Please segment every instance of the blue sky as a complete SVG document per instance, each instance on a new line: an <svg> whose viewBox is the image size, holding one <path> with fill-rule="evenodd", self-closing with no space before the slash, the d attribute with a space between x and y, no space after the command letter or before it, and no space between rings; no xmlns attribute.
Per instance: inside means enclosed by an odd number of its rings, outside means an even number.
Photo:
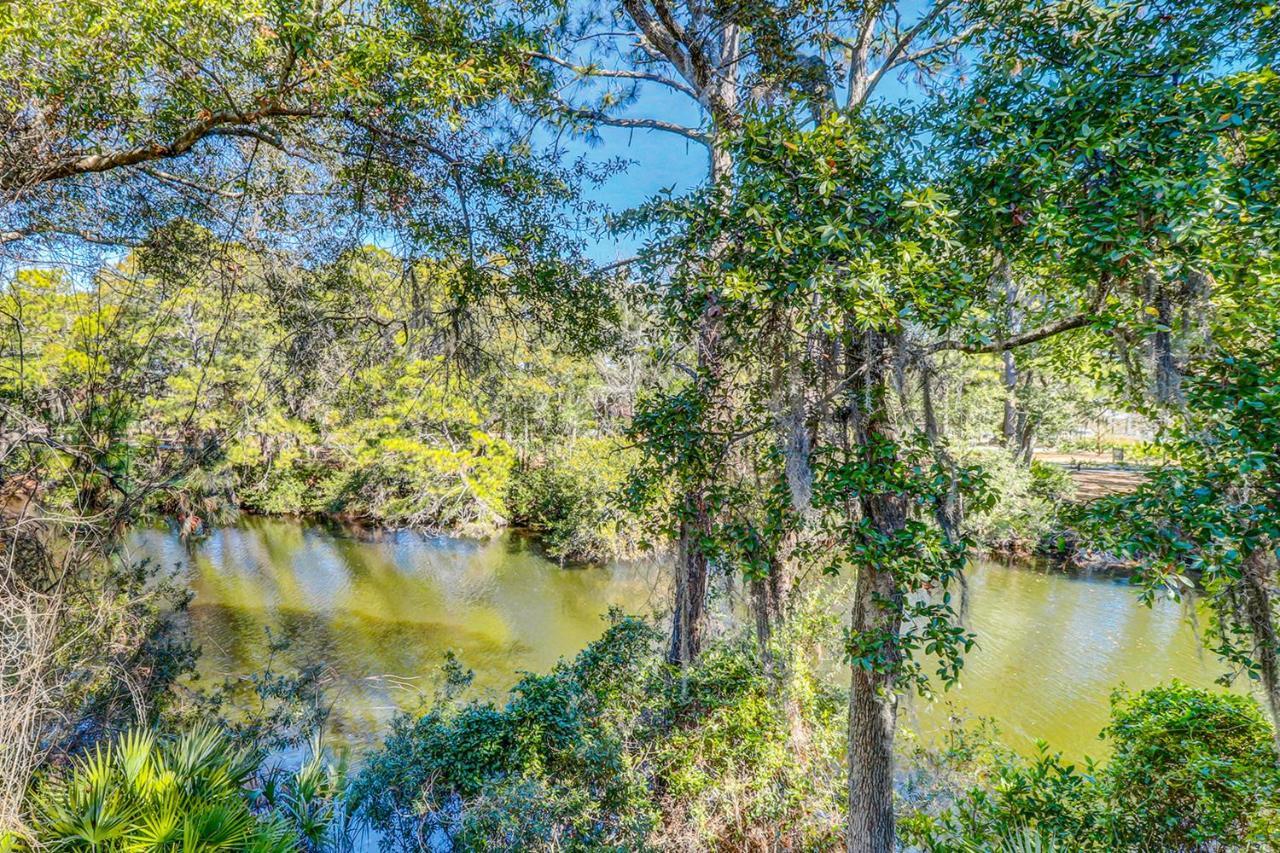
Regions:
<svg viewBox="0 0 1280 853"><path fill-rule="evenodd" d="M601 186L593 190L594 200L605 205L615 212L634 207L669 187L678 193L692 189L706 179L709 166L708 154L704 146L669 132L601 126L598 130L599 140L593 143L580 138L562 140L562 145L570 159L581 155L594 162L601 163L618 157L630 163L624 171L614 174ZM622 114L631 117L653 117L697 127L700 123L699 111L689 97L656 85L642 86L638 99ZM605 237L588 252L593 261L608 263L633 255L638 241L626 238L616 241Z"/></svg>
<svg viewBox="0 0 1280 853"><path fill-rule="evenodd" d="M601 186L593 190L594 198L616 212L638 205L668 187L677 193L691 189L706 179L709 167L708 153L704 147L669 132L600 126L597 130L599 140L593 143L581 138L562 139L562 147L569 158L584 156L598 164L618 157L631 163L626 170L613 175ZM689 97L657 84L642 83L635 101L617 115L632 118L657 118L698 128L701 123L699 108ZM873 94L873 100L884 102L908 100L919 97L916 87L899 72L885 75ZM597 263L608 263L634 255L638 241L632 237L616 240L605 237L589 249L588 256Z"/></svg>

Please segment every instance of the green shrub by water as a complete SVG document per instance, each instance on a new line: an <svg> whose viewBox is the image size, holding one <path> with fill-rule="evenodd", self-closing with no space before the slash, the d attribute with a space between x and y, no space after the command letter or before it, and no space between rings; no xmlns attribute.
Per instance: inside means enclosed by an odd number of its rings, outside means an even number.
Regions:
<svg viewBox="0 0 1280 853"><path fill-rule="evenodd" d="M350 807L371 820L394 849L415 850L426 836L447 837L457 850L841 850L846 810L844 775L845 699L803 670L803 663L833 626L830 617L804 610L787 629L812 640L807 652L794 660L803 739L797 742L752 641L722 637L683 673L663 662L663 633L643 620L614 617L602 638L544 675L524 675L503 704L462 700L470 675L451 660L446 690L420 717L403 716L352 786ZM1116 692L1106 736L1114 751L1106 764L1075 766L1047 750L1027 760L998 745L992 728L956 728L944 749L919 749L901 759L898 810L904 839L927 851L1115 851L1275 849L1280 783L1269 725L1251 698L1197 689L1176 682L1138 693Z"/></svg>
<svg viewBox="0 0 1280 853"><path fill-rule="evenodd" d="M640 537L636 519L619 508L619 497L636 457L613 438L579 438L518 467L512 476L507 500L514 521L537 532L547 552L554 558L582 561L598 561L631 554L637 549Z"/></svg>
<svg viewBox="0 0 1280 853"><path fill-rule="evenodd" d="M787 727L751 644L729 641L713 645L683 677L662 660L663 633L641 620L616 617L601 639L548 674L523 676L504 705L440 700L421 717L398 719L383 749L371 757L353 789L353 800L398 849L416 850L420 837L443 832L462 850L739 849L828 849L839 841L842 817L841 698L813 684L803 713L811 734L803 756L788 748Z"/></svg>
<svg viewBox="0 0 1280 853"><path fill-rule="evenodd" d="M1042 745L1040 754L1028 761L1009 756L996 760L985 783L962 795L951 808L934 817L914 813L904 821L904 835L929 851L1024 849L1110 851L1274 850L1280 842L1280 775L1273 746L1272 729L1250 697L1192 688L1176 682L1137 693L1118 691L1113 697L1110 723L1103 733L1114 749L1108 762L1080 767L1067 763ZM1017 847L1035 842L1041 847Z"/></svg>
<svg viewBox="0 0 1280 853"><path fill-rule="evenodd" d="M242 851L331 850L348 842L348 815L359 813L380 831L384 847L416 851L429 835L446 836L456 850L840 850L845 814L843 769L844 699L794 664L804 739L797 741L751 641L729 637L713 643L697 663L682 673L663 662L663 633L643 620L613 616L602 638L544 675L525 674L502 705L465 699L471 675L450 657L444 689L422 716L397 718L386 742L345 791L342 774L315 758L294 774L264 770L257 753L237 747L224 734L205 728L171 738L135 731L82 756L36 784L27 836L0 836L0 851L36 846L76 850L211 849ZM1114 749L1107 763L1076 766L1047 751L1025 760L998 745L991 727L954 730L946 748L903 756L898 808L903 838L927 851L1130 851L1271 850L1280 836L1280 784L1270 727L1251 698L1174 683L1144 692L1116 692L1106 736ZM831 627L829 618L802 611L789 630L816 638Z"/></svg>
<svg viewBox="0 0 1280 853"><path fill-rule="evenodd" d="M968 514L966 518L967 531L980 546L995 551L1007 553L1028 553L1055 530L1058 506L1074 497L1074 484L1066 471L1057 466L1034 460L1029 467L1015 461L1007 451L1001 450L971 450L962 457L963 462L980 466L988 478L988 483L997 498L988 510Z"/></svg>

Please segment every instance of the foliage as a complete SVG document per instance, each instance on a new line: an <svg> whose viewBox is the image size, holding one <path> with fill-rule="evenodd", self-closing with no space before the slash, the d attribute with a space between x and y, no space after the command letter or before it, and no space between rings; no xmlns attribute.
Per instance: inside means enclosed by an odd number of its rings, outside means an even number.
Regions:
<svg viewBox="0 0 1280 853"><path fill-rule="evenodd" d="M1162 437L1169 460L1137 494L1096 505L1091 516L1144 565L1148 593L1201 581L1215 609L1209 636L1232 665L1262 678L1280 719L1280 650L1271 591L1280 534L1276 495L1276 325L1277 95L1275 10L1238 0L1186 4L1115 0L936 0L906 22L905 4L752 4L732 10L628 0L615 7L490 2L25 1L0 8L0 269L13 279L0 304L0 493L5 499L4 694L38 697L18 731L20 767L3 780L7 811L38 753L57 745L74 751L117 724L127 697L153 717L187 656L162 617L168 591L116 557L119 532L146 510L177 513L190 535L238 510L329 512L483 535L515 516L541 531L559 557L602 557L635 538L608 506L624 466L636 461L631 496L681 542L673 652L691 666L678 675L656 661L656 634L624 621L579 660L522 680L505 706L444 703L398 728L363 792L370 812L407 839L431 826L475 847L689 844L812 846L830 842L831 781L784 750L787 696L798 686L814 731L829 729L829 697L796 672L803 652L769 645L802 565L858 575L844 652L852 669L849 818L876 817L879 848L893 846L889 794L894 692L955 681L974 638L958 623L949 590L976 539L995 545L1042 532L1064 490L1060 474L996 461L986 473L952 456L937 414L973 417L965 401L934 408L949 353L1007 359L1002 392L1028 463L1035 434L1062 432L1061 396L1090 399L1074 372L1176 402L1184 356L1225 347L1187 386L1187 415ZM528 114L590 134L597 124L674 132L711 150L712 182L681 198L665 192L628 220L649 228L630 307L654 323L649 363L619 387L605 375L623 324L581 242L593 207L577 190L612 167L563 166L557 141L538 148ZM1116 844L1140 831L1094 812L1083 790L1119 791L1119 778L1096 783L1047 756L1007 776L1012 811L1096 826ZM758 600L759 649L727 642L702 656L681 621L702 610L708 567L746 575ZM702 126L620 116L644 81L693 98ZM1200 802L1221 797L1165 773L1163 793L1208 832L1244 833ZM869 96L897 68L920 73L911 97L890 104ZM604 462L640 384L646 389L628 427L637 452ZM1107 771L1152 760L1150 744L1115 756ZM1112 735L1123 744L1149 736L1119 722ZM278 698L292 688L265 678L255 686ZM818 766L831 764L832 745L819 735ZM1075 330L1078 350L1045 342ZM32 256L58 272L25 269ZM991 509L991 478L1005 497Z"/></svg>
<svg viewBox="0 0 1280 853"><path fill-rule="evenodd" d="M948 515L962 495L977 507L987 501L980 472L955 466L935 431L905 423L889 381L890 363L912 347L917 331L938 329L959 315L984 285L959 268L955 244L957 211L945 191L914 177L927 170L928 155L917 136L919 117L912 109L865 109L853 115L836 111L811 127L785 113L763 111L744 124L731 150L736 164L731 196L718 201L719 186L683 198L656 200L644 213L658 235L645 256L656 267L672 256L684 258L661 294L668 323L696 335L702 309L714 300L724 350L716 376L679 386L646 402L632 425L643 455L642 477L683 488L704 481L706 513L715 521L695 545L717 564L735 567L756 581L780 570L782 542L798 541L790 558L834 573L871 568L890 576L894 594L879 594L881 627L851 631L846 650L851 664L908 689L930 689L914 650L936 653L940 681L951 683L973 638L957 627L947 588L962 566L968 544ZM707 422L717 399L732 398L732 415ZM697 262L709 245L723 245L719 262L711 268ZM690 523L689 507L678 507L672 521ZM909 592L936 589L937 597L915 599ZM896 519L883 528L877 516Z"/></svg>
<svg viewBox="0 0 1280 853"><path fill-rule="evenodd" d="M1271 744L1272 730L1254 701L1244 696L1194 691L1176 683L1134 695L1121 693L1113 699L1112 719L1103 734L1114 742L1114 752L1106 768L1106 778L1121 827L1117 832L1145 849L1190 847L1210 842L1231 845L1268 837L1280 830L1280 785Z"/></svg>
<svg viewBox="0 0 1280 853"><path fill-rule="evenodd" d="M325 769L318 755L295 773L263 772L259 755L233 746L213 728L201 728L170 738L142 730L127 732L105 747L101 745L41 780L32 798L34 835L31 841L37 850L46 845L61 849L113 851L174 848L246 851L323 850L340 782Z"/></svg>
<svg viewBox="0 0 1280 853"><path fill-rule="evenodd" d="M520 143L508 144L475 110L509 96L519 100L542 85L522 54L532 46L517 24L492 4L463 2L431 7L393 2L272 3L183 0L159 4L135 0L109 4L78 0L66 3L16 2L0 10L0 107L5 167L0 183L7 236L46 243L61 253L104 242L128 246L149 240L151 227L186 221L206 227L231 244L255 237L250 219L266 226L262 250L279 248L289 233L318 260L364 241L363 221L399 231L421 257L450 258L479 286L499 255L512 292L556 294L552 283L577 296L582 277L561 261L573 241L539 241L540 231L569 217L572 178Z"/></svg>
<svg viewBox="0 0 1280 853"><path fill-rule="evenodd" d="M1058 508L1074 494L1074 485L1066 471L1057 466L1036 460L1029 466L1020 465L1005 449L985 451L974 449L962 454L961 458L968 463L978 465L988 478L989 486L997 497L989 509L968 513L965 518L966 529L975 542L981 546L999 552L1017 554L1034 549L1057 528Z"/></svg>
<svg viewBox="0 0 1280 853"><path fill-rule="evenodd" d="M835 699L820 687L804 712L820 736L805 762L786 748L785 725L750 645L732 640L708 650L697 666L679 673L661 660L661 634L643 621L615 616L603 637L546 675L525 675L513 689L504 707L482 702L439 702L419 718L398 718L384 748L372 756L353 787L353 800L400 849L417 849L417 838L444 831L462 849L644 849L653 845L738 847L759 838L822 847L838 834L839 736Z"/></svg>
<svg viewBox="0 0 1280 853"><path fill-rule="evenodd" d="M596 561L633 554L640 546L640 533L635 519L616 508L633 465L633 456L614 439L581 437L560 448L549 448L540 459L529 461L517 468L512 479L509 496L514 521L536 531L548 553L555 558L579 561Z"/></svg>
<svg viewBox="0 0 1280 853"><path fill-rule="evenodd" d="M188 533L218 522L241 508L268 513L336 513L463 533L486 534L507 522L517 448L538 444L561 449L554 458L585 486L592 448L603 451L598 461L618 460L609 476L590 482L596 492L560 548L598 556L610 553L605 504L625 465L602 435L579 444L558 441L558 433L600 427L589 405L572 420L553 416L567 396L586 403L604 380L586 355L557 350L555 341L529 339L520 320L506 320L495 303L484 321L492 324L491 357L510 346L530 363L517 375L482 360L467 374L426 346L402 339L385 342L394 350L370 352L369 330L334 321L327 344L316 340L292 371L279 355L291 338L288 313L274 305L269 282L254 276L229 300L201 278L164 287L141 272L140 282L104 273L90 291L52 273L24 272L11 285L4 306L12 316L32 319L3 330L16 346L6 360L5 389L24 405L57 414L57 438L81 453L83 419L66 410L66 399L94 407L96 465L85 472L105 495L111 484L142 490L141 507L177 514ZM404 305L387 254L372 250L342 261L353 266L348 281L391 319ZM83 490L50 482L43 487L48 503L66 508ZM145 271L150 253L140 251L120 268ZM146 341L148 371L127 368L142 355L130 349ZM441 275L437 298L450 299L458 282ZM42 467L59 459L55 449L39 449ZM140 489L153 480L165 480L164 489Z"/></svg>
<svg viewBox="0 0 1280 853"><path fill-rule="evenodd" d="M1052 846L1081 850L1198 850L1223 845L1232 849L1268 849L1280 827L1280 779L1271 748L1272 731L1257 705L1247 697L1192 688L1176 682L1137 693L1118 691L1113 695L1111 721L1102 734L1112 740L1113 752L1107 763L1080 768L1064 762L1042 743L1039 754L1028 761L996 754L989 777L937 817L918 814L903 823L914 841L929 850L1021 849L1009 846L1012 840L1032 834Z"/></svg>
<svg viewBox="0 0 1280 853"><path fill-rule="evenodd" d="M1090 453L1111 453L1119 456L1123 462L1145 464L1162 462L1165 457L1161 448L1155 443L1133 438L1112 436L1107 438L1100 434L1094 438L1082 438L1060 443L1057 450L1068 453L1075 451Z"/></svg>

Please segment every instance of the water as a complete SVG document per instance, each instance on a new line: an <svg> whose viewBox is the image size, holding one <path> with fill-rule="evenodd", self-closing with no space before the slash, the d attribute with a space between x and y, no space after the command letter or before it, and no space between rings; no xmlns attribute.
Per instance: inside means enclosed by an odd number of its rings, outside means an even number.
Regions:
<svg viewBox="0 0 1280 853"><path fill-rule="evenodd" d="M543 671L600 635L611 605L638 615L660 611L669 597L664 575L657 563L621 563L597 568L564 568L542 557L528 540L511 534L484 543L421 535L406 531L363 531L256 517L218 531L189 547L166 529L140 530L131 542L134 552L182 569L195 593L190 612L194 634L202 649L201 674L208 681L259 671L270 662L278 669L323 662L333 707L331 739L360 749L374 743L396 709L411 709L435 689L446 649L475 671L475 688L496 698L523 671ZM914 700L902 715L904 723L929 738L953 715L994 717L1009 745L1026 751L1040 737L1071 758L1104 754L1096 733L1106 722L1110 690L1123 683L1136 690L1173 678L1209 686L1218 670L1212 656L1204 656L1180 605L1163 601L1148 609L1122 581L985 562L971 570L967 623L978 635L979 646L969 654L961 685L933 704ZM290 644L272 658L266 629Z"/></svg>

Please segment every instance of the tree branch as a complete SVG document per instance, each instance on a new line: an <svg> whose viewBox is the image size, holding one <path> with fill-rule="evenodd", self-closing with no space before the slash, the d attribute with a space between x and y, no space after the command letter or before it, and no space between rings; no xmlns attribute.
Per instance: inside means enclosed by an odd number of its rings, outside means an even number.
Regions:
<svg viewBox="0 0 1280 853"><path fill-rule="evenodd" d="M616 127L662 131L682 136L705 146L711 146L711 136L699 130L675 123L651 118L632 118L611 116L601 111L572 106L562 101L562 109L566 115L577 119Z"/></svg>
<svg viewBox="0 0 1280 853"><path fill-rule="evenodd" d="M206 186L171 173L148 167L144 167L139 170L149 176L163 182L187 188L204 194L215 195L231 199L238 199L243 197L243 192L235 192Z"/></svg>
<svg viewBox="0 0 1280 853"><path fill-rule="evenodd" d="M1097 319L1105 303L1110 290L1110 281L1106 280L1102 283L1087 310L1044 326L1003 339L984 344L971 344L963 341L949 340L938 341L928 347L927 352L931 354L943 351L957 351L969 354L998 353L1034 343L1065 332L1090 325Z"/></svg>
<svg viewBox="0 0 1280 853"><path fill-rule="evenodd" d="M642 0L623 0L623 7L639 28L645 40L664 56L688 82L695 86L699 86L690 57L681 46L675 33L669 29L652 14Z"/></svg>
<svg viewBox="0 0 1280 853"><path fill-rule="evenodd" d="M78 154L25 175L7 175L0 183L0 189L11 190L25 185L32 186L81 175L99 173L153 161L176 158L186 153L202 140L215 135L248 135L277 147L282 145L279 139L254 126L263 120L279 117L312 117L318 114L314 110L303 108L291 108L273 104L243 115L230 109L214 112L193 123L167 143L156 142L131 148L101 153Z"/></svg>
<svg viewBox="0 0 1280 853"><path fill-rule="evenodd" d="M50 226L44 227L0 232L0 245L41 237L71 237L87 243L109 246L124 246L139 248L146 244L145 238L140 236L112 236L86 230L63 227Z"/></svg>
<svg viewBox="0 0 1280 853"><path fill-rule="evenodd" d="M689 86L659 74L641 71L597 68L589 65L578 65L559 57L539 52L529 52L531 57L543 60L570 70L583 77L617 78L655 82L698 100L698 93Z"/></svg>
<svg viewBox="0 0 1280 853"><path fill-rule="evenodd" d="M976 23L948 38L906 55L899 58L892 67L896 67L917 62L929 56L944 50L962 45L983 28L983 24ZM890 66L881 70L891 70Z"/></svg>
<svg viewBox="0 0 1280 853"><path fill-rule="evenodd" d="M870 78L862 92L862 101L866 99L889 70L901 64L900 59L904 53L921 33L927 30L955 0L939 0L918 22L903 33L886 55L884 62Z"/></svg>
<svg viewBox="0 0 1280 853"><path fill-rule="evenodd" d="M969 354L997 353L1027 345L1064 332L1089 325L1097 316L1091 313L1082 313L1058 321L1043 327L1016 335L1009 338L984 344L969 344L962 341L946 340L934 343L928 349L929 354L944 351L957 351Z"/></svg>

